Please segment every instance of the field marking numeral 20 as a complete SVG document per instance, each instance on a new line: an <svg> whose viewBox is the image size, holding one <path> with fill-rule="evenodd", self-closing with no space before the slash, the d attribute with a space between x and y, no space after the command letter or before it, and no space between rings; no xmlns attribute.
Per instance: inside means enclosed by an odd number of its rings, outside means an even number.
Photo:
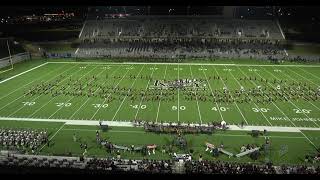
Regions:
<svg viewBox="0 0 320 180"><path fill-rule="evenodd" d="M71 103L56 103L55 102L56 106L61 107L69 107L73 104Z"/></svg>
<svg viewBox="0 0 320 180"><path fill-rule="evenodd" d="M33 106L35 103L36 102L22 102L24 106Z"/></svg>
<svg viewBox="0 0 320 180"><path fill-rule="evenodd" d="M253 108L251 109L255 112L267 112L271 109L265 108Z"/></svg>
<svg viewBox="0 0 320 180"><path fill-rule="evenodd" d="M313 110L304 109L292 109L297 113L309 113Z"/></svg>
<svg viewBox="0 0 320 180"><path fill-rule="evenodd" d="M108 104L91 104L95 107L93 108L107 108L108 106Z"/></svg>
<svg viewBox="0 0 320 180"><path fill-rule="evenodd" d="M137 109L138 109L139 105L130 105L132 108ZM147 106L145 105L140 105L140 109L146 109Z"/></svg>
<svg viewBox="0 0 320 180"><path fill-rule="evenodd" d="M179 109L181 110L185 110L187 108L184 106L180 106ZM172 106L172 110L174 110L174 111L178 109L178 107L176 106Z"/></svg>
<svg viewBox="0 0 320 180"><path fill-rule="evenodd" d="M217 111L220 109L220 111L224 111L223 112L227 110L228 109L230 108L226 107L228 108L224 107L220 107L218 108L216 107L212 107L211 111L212 110Z"/></svg>

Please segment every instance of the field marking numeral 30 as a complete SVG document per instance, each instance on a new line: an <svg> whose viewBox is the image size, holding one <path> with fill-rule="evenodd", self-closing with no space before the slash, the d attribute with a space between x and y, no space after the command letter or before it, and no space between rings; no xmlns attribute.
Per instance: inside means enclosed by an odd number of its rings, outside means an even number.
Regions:
<svg viewBox="0 0 320 180"><path fill-rule="evenodd" d="M36 102L22 102L24 106L33 106L35 103Z"/></svg>
<svg viewBox="0 0 320 180"><path fill-rule="evenodd" d="M72 103L56 103L55 102L56 106L61 107L67 107L71 106Z"/></svg>

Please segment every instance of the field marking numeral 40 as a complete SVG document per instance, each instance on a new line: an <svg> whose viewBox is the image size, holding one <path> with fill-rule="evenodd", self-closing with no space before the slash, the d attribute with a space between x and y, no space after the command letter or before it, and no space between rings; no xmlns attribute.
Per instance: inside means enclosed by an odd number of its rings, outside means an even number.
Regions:
<svg viewBox="0 0 320 180"><path fill-rule="evenodd" d="M22 102L24 106L33 106L35 103L36 102Z"/></svg>
<svg viewBox="0 0 320 180"><path fill-rule="evenodd" d="M181 110L185 110L187 108L184 106L180 106L179 109ZM178 109L178 107L176 106L172 106L172 110L174 110L174 111Z"/></svg>
<svg viewBox="0 0 320 180"><path fill-rule="evenodd" d="M253 108L251 109L255 112L267 112L271 109L265 108Z"/></svg>
<svg viewBox="0 0 320 180"><path fill-rule="evenodd" d="M61 107L69 107L73 104L71 103L56 103L55 102L56 106Z"/></svg>
<svg viewBox="0 0 320 180"><path fill-rule="evenodd" d="M91 104L95 107L93 108L107 108L108 106L108 104Z"/></svg>
<svg viewBox="0 0 320 180"><path fill-rule="evenodd" d="M224 107L220 107L218 108L216 107L212 107L211 111L212 110L217 111L220 109L220 111L225 111L230 108L226 107L228 108Z"/></svg>
<svg viewBox="0 0 320 180"><path fill-rule="evenodd" d="M130 105L132 108L137 109L138 109L139 105ZM140 109L146 109L147 106L145 105L140 105Z"/></svg>
<svg viewBox="0 0 320 180"><path fill-rule="evenodd" d="M292 109L297 113L309 113L313 110L304 109Z"/></svg>

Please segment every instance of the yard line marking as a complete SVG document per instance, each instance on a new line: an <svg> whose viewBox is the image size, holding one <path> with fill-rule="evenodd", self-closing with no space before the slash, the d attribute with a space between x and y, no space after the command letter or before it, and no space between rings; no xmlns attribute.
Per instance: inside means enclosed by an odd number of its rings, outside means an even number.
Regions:
<svg viewBox="0 0 320 180"><path fill-rule="evenodd" d="M86 101L71 115L68 119L72 119L75 114L88 102L91 97L88 97ZM122 66L118 66L118 68L114 71L112 72L110 76L112 76L116 71L117 73L118 69ZM103 81L105 82L101 85L103 85L108 81ZM99 89L99 88L95 91L96 93Z"/></svg>
<svg viewBox="0 0 320 180"><path fill-rule="evenodd" d="M202 119L200 111L199 104L197 96L197 92L195 91L196 98L197 106L199 117L200 122L202 125ZM191 71L191 66L189 66L190 71L191 75L191 78L194 79L193 76L192 69Z"/></svg>
<svg viewBox="0 0 320 180"><path fill-rule="evenodd" d="M179 91L180 87L178 87L178 109L177 107L178 112L177 110L178 116L178 122L180 122L180 106L179 95ZM178 62L178 81L180 85L180 80L179 73L180 69L179 64Z"/></svg>
<svg viewBox="0 0 320 180"><path fill-rule="evenodd" d="M44 104L39 108L31 114L27 117L31 117L39 111L44 107L49 104L52 100L56 98L56 97L52 98L48 101L48 102ZM69 77L71 76L69 76L65 78L64 77L63 81L60 82L60 83L64 81ZM77 72L81 70L77 70L76 72ZM75 74L75 72L73 73L71 74ZM68 89L70 87L69 85ZM78 66L73 66L76 67Z"/></svg>
<svg viewBox="0 0 320 180"><path fill-rule="evenodd" d="M205 71L202 71L205 77L211 91L211 93L213 97L214 99L215 97L215 96L212 89L209 81L206 75ZM224 120L224 119L220 110L220 108L217 102L215 100L215 103L217 107L219 113L222 120L223 122ZM203 68L203 66L201 65L202 70Z"/></svg>
<svg viewBox="0 0 320 180"><path fill-rule="evenodd" d="M58 133L65 125L65 122L56 132L57 133L53 134L48 140L49 140L49 143ZM40 148L39 152L44 148L46 144L45 144Z"/></svg>
<svg viewBox="0 0 320 180"><path fill-rule="evenodd" d="M29 72L43 66L49 63L47 62L45 63L44 63L35 67L25 71L13 76L1 81L0 80L0 84L1 84L5 82L15 78L19 76Z"/></svg>
<svg viewBox="0 0 320 180"><path fill-rule="evenodd" d="M58 108L54 113L49 116L49 118L50 118L64 107L62 106ZM82 79L83 77L91 72L95 69L98 67L96 67L94 68L85 74L81 76L78 80ZM66 103L70 102L74 97L75 99L75 96L74 96L70 98ZM103 70L96 76L98 76L103 72L105 71ZM92 79L90 82L89 80L89 83L93 81ZM84 87L85 87L88 85L86 84ZM54 96L53 100L55 98Z"/></svg>
<svg viewBox="0 0 320 180"><path fill-rule="evenodd" d="M295 123L293 123L287 115L279 108L277 107L279 106L276 106L274 102L273 103L279 110L293 125L295 127L296 127ZM317 149L319 148L305 135L302 131L301 131L300 131L303 136ZM268 71L267 72L269 73L273 76L275 77L273 74ZM292 104L296 107L298 107L294 105L291 101L288 102L291 102L291 104ZM256 71L255 73L257 74L262 78ZM269 81L268 84L270 84L271 87L273 87L270 83ZM306 116L309 118L307 115ZM318 126L319 128L319 125Z"/></svg>
<svg viewBox="0 0 320 180"><path fill-rule="evenodd" d="M320 86L316 83L315 83L307 78L306 78L303 76L299 74L294 71L293 71L289 68L286 69L288 69L296 74L297 75L305 79L313 84L317 86Z"/></svg>
<svg viewBox="0 0 320 180"><path fill-rule="evenodd" d="M260 112L270 125L273 126L272 124L267 118L261 110ZM241 84L239 82L234 76L230 70L229 72L239 85L241 88ZM255 102L252 103L254 104L256 108L259 108ZM240 69L239 66L238 68ZM254 84L256 85L255 82ZM241 72L242 74L242 71Z"/></svg>
<svg viewBox="0 0 320 180"><path fill-rule="evenodd" d="M100 65L113 64L121 64L125 65L140 64L150 64L155 65L153 64L162 65L179 65L177 64L189 66L190 65L197 66L201 65L212 66L248 66L267 67L275 67L273 66L282 67L300 67L315 68L319 68L320 66L320 65L299 65L293 64L295 65L290 64L284 65L266 64L265 65L249 64L223 64L205 63L159 63L153 62L155 63L139 62L123 62L119 63L115 62L112 63L112 62L105 63L101 62L64 62L60 61L62 62L47 62L50 63L60 63L81 64L96 64Z"/></svg>
<svg viewBox="0 0 320 180"><path fill-rule="evenodd" d="M118 112L121 108L124 102L128 96L125 96L122 101L114 115L111 121L115 121L114 120ZM137 79L136 77L135 79L131 85L128 91L129 93L129 91L134 85ZM141 69L137 75L138 76L139 76L141 72L145 65L143 65Z"/></svg>
<svg viewBox="0 0 320 180"><path fill-rule="evenodd" d="M120 80L113 89L114 90L115 90L126 75L131 69L128 69L121 79ZM93 115L90 119L91 121L97 113L98 113L102 106L100 106ZM109 94L102 103L103 104L107 101L111 94Z"/></svg>
<svg viewBox="0 0 320 180"><path fill-rule="evenodd" d="M18 112L26 106L22 106L15 111L10 114L9 117L13 115ZM34 101L43 96L45 94L40 94L42 95L39 95L32 99L31 101ZM68 71L76 66L71 66L71 67L59 74L60 75L66 72L67 71ZM46 103L48 104L52 100L55 98L51 98L49 102ZM58 83L59 84L64 81L64 80ZM58 75L53 78L50 79L53 79L58 76ZM64 79L66 79L65 77ZM48 82L47 80L46 82ZM28 117L30 117L29 115Z"/></svg>
<svg viewBox="0 0 320 180"><path fill-rule="evenodd" d="M291 123L291 124L295 126L295 124L289 119L277 105L273 102L271 103L284 115L285 115L286 119L287 117ZM247 78L249 77L244 73L243 72L241 69L242 68L238 68ZM261 74L259 74L256 72L254 72L260 76L261 79L263 77L259 75ZM253 82L252 83L253 83L257 86L258 85ZM270 84L269 81L268 84ZM265 95L266 97L268 96L266 95Z"/></svg>
<svg viewBox="0 0 320 180"><path fill-rule="evenodd" d="M158 105L158 107L156 117L156 124L158 119L160 107L161 106L161 102L162 98L161 100L162 96L162 92L163 93L161 90L160 99ZM167 69L167 64L165 70L165 71L163 79L167 78L166 77Z"/></svg>
<svg viewBox="0 0 320 180"><path fill-rule="evenodd" d="M306 101L317 109L320 110L320 108L315 105L310 101ZM286 73L282 73L291 79L296 82L299 82L297 81ZM265 68L265 70L266 70L266 69ZM306 78L305 77L305 79L306 79Z"/></svg>
<svg viewBox="0 0 320 180"><path fill-rule="evenodd" d="M30 82L22 86L21 86L13 91L12 91L8 94L7 94L4 96L0 98L0 100L1 100L6 97L7 97L17 91L23 88L36 81L43 78L45 76L47 76L52 73L60 70L61 69L62 69L66 66L61 66L61 67L54 70L45 74L44 76L40 76L37 78L36 78Z"/></svg>
<svg viewBox="0 0 320 180"><path fill-rule="evenodd" d="M134 120L136 120L138 114L143 100L145 96L143 96L140 101L138 108L135 115ZM153 68L151 75L151 79L153 76L153 75L156 65L154 65ZM146 86L145 91L146 91L148 87L151 80L150 78Z"/></svg>
<svg viewBox="0 0 320 180"><path fill-rule="evenodd" d="M247 125L248 123L246 119L242 113L242 112L235 101L234 102L234 103L236 106L243 119L243 121L244 119ZM213 67L218 76L220 76L218 72L215 67ZM227 87L223 80L222 79L221 77L220 79L224 85L226 87ZM232 95L231 97L233 99L234 99Z"/></svg>
<svg viewBox="0 0 320 180"><path fill-rule="evenodd" d="M306 71L302 68L297 67L299 68L297 69L300 69L306 73L307 73L318 79L320 79L320 77L316 76L313 74L307 71Z"/></svg>
<svg viewBox="0 0 320 180"><path fill-rule="evenodd" d="M277 79L278 79L278 78L264 68L263 67L264 71L266 71L267 72ZM297 108L300 109L297 105L290 100L289 101L290 103ZM302 111L302 115L303 113L307 118L311 119L310 118L307 114ZM320 127L315 121L311 121L317 126ZM269 81L268 84L270 84L271 87L273 87L272 84L271 85ZM258 75L261 77L259 74Z"/></svg>
<svg viewBox="0 0 320 180"><path fill-rule="evenodd" d="M1 108L0 107L0 111L9 105L18 100L24 97L26 95L22 95L18 97L12 101L9 101L11 102L7 104ZM62 74L68 70L70 70L68 69L65 71L64 71L61 73L57 75L52 78L51 78L48 80L44 82L48 82L53 79Z"/></svg>

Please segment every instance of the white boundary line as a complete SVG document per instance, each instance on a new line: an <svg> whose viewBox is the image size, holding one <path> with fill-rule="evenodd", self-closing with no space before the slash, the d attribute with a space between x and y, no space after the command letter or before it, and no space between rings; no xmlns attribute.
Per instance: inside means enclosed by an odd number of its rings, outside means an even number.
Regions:
<svg viewBox="0 0 320 180"><path fill-rule="evenodd" d="M119 63L115 62L109 62L105 63L101 62L46 62L50 64L52 63L54 64L56 63L60 64L58 63L64 64L62 63L79 64L90 64L103 65L110 64L108 65L117 64L131 65L134 64L150 64L155 65L153 64L160 65L187 65L185 66L191 65L200 66L198 65L215 66L256 66L260 67L259 66L263 67L264 66L269 67L267 66L275 67L273 66L294 67L308 67L312 68L315 67L319 68L320 66L320 65L300 65L296 64L289 65L291 64L285 65L267 64L263 65L255 64L222 64L204 63L159 63L153 62L155 63L139 62L123 62Z"/></svg>
<svg viewBox="0 0 320 180"><path fill-rule="evenodd" d="M229 125L229 129L227 130L236 131L248 131L257 130L261 131L266 130L272 132L300 132L301 134L301 130L316 131L320 131L320 128L308 127L294 127L268 126L245 126L242 128L236 125ZM99 126L99 121L91 120L80 120L60 119L48 119L28 118L7 117L0 117L0 120L5 121L22 121L27 122L25 121L34 122L64 122L66 126L67 125L75 125L94 126ZM106 121L102 122L110 126L121 127L134 127L134 126L132 122L124 121ZM201 125L199 124L192 124L195 125Z"/></svg>
<svg viewBox="0 0 320 180"><path fill-rule="evenodd" d="M8 78L2 81L0 81L0 85L1 84L5 82L15 78L26 73L38 68L43 66L49 63L47 62L45 63L44 63L35 67L32 68L23 72Z"/></svg>

